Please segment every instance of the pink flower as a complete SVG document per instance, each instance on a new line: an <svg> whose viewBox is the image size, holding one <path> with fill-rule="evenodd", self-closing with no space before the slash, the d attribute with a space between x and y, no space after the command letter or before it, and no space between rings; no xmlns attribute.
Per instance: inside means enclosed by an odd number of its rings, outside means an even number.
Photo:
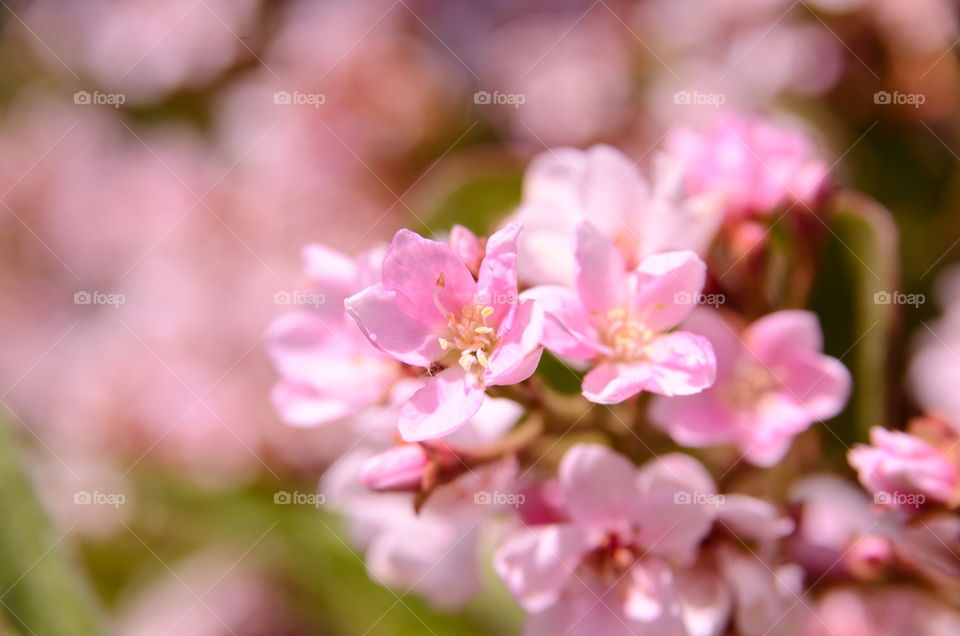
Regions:
<svg viewBox="0 0 960 636"><path fill-rule="evenodd" d="M815 314L792 310L776 312L759 319L739 334L714 311L699 307L683 327L710 339L717 356L717 380L713 387L697 395L672 399L657 399L651 405L650 415L655 425L665 431L679 444L694 447L735 443L749 462L763 466L773 465L783 457L795 435L805 430L814 422L828 419L838 414L846 403L851 387L850 373L839 361L822 353L822 336Z"/></svg>
<svg viewBox="0 0 960 636"><path fill-rule="evenodd" d="M849 463L857 470L861 483L876 495L875 499L880 503L887 503L903 509L914 509L924 502L905 495L920 495L940 503L950 502L956 498L960 484L956 465L937 449L922 439L903 432L886 430L880 427L873 427L870 432L871 446L859 444L848 452Z"/></svg>
<svg viewBox="0 0 960 636"><path fill-rule="evenodd" d="M688 249L702 253L706 250L722 218L681 199L682 175L676 162L665 156L658 157L652 187L644 178L631 160L615 148L599 144L585 151L569 148L559 148L542 153L531 162L524 179L523 203L514 215L525 227L521 241L520 270L522 279L535 284L573 284L575 272L573 252L577 225L587 219L618 247L629 266L634 267L647 256L663 251Z"/></svg>
<svg viewBox="0 0 960 636"><path fill-rule="evenodd" d="M706 338L686 332L664 333L685 318L694 305L690 300L703 288L706 266L693 252L671 252L648 257L636 269L630 270L613 244L588 222L578 225L575 255L577 264L576 291L556 286L541 286L525 293L542 303L545 312L556 324L545 327L544 344L555 353L572 358L596 361L596 365L584 378L583 393L590 401L606 404L622 402L644 390L667 395L686 395L698 392L713 384L716 364L712 347Z"/></svg>
<svg viewBox="0 0 960 636"><path fill-rule="evenodd" d="M540 344L542 320L532 301L518 299L516 265L519 224L510 223L489 238L477 280L449 246L401 229L395 236L383 263L381 281L346 300L347 309L373 344L403 363L428 369L424 384L401 409L399 428L405 441L419 441L448 435L469 419L483 404L485 386L513 384L524 380L534 373L542 351Z"/></svg>
<svg viewBox="0 0 960 636"><path fill-rule="evenodd" d="M693 194L708 197L731 216L768 215L787 205L812 206L827 184L828 166L815 156L816 150L812 140L802 133L779 127L761 120L752 120L728 115L717 119L705 135L688 128L680 128L670 134L665 143L668 153L683 165L687 186Z"/></svg>
<svg viewBox="0 0 960 636"><path fill-rule="evenodd" d="M380 255L379 250L366 253L354 260L320 245L310 245L303 250L304 267L311 288L299 296L280 291L281 299L304 299L295 312L283 315L272 324L268 332L268 351L281 376L272 393L273 402L285 421L295 426L310 426L339 420L355 414L363 408L388 401L393 384L402 369L399 365L370 344L343 309L344 299L373 282L376 277L373 261Z"/></svg>
<svg viewBox="0 0 960 636"><path fill-rule="evenodd" d="M690 457L674 453L654 460L638 470L624 457L598 444L577 444L567 451L558 470L568 522L523 527L510 535L495 555L495 569L521 605L531 616L525 633L532 636L561 633L572 634L631 634L642 628L670 630L682 623L681 610L700 590L695 580L680 586L671 563L693 565L700 543L711 528L717 509L704 498L716 497L715 484L702 466Z"/></svg>

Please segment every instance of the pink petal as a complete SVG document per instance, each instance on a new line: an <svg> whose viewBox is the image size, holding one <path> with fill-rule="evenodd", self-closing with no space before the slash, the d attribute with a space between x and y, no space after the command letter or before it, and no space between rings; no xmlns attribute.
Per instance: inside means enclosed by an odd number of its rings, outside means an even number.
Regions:
<svg viewBox="0 0 960 636"><path fill-rule="evenodd" d="M471 271L475 272L479 269L482 257L482 247L480 241L476 235L466 227L458 224L451 229L449 241L452 250Z"/></svg>
<svg viewBox="0 0 960 636"><path fill-rule="evenodd" d="M682 330L703 336L711 343L717 363L717 383L719 384L732 375L735 369L735 363L740 356L744 347L735 327L724 319L720 311L708 307L698 306L682 324Z"/></svg>
<svg viewBox="0 0 960 636"><path fill-rule="evenodd" d="M320 244L309 244L302 249L301 256L305 275L314 282L318 284L322 290L337 293L344 298L355 292L357 288L357 268L353 260L337 251Z"/></svg>
<svg viewBox="0 0 960 636"><path fill-rule="evenodd" d="M577 292L584 307L588 311L606 315L610 310L622 307L627 289L627 279L624 260L614 245L593 226L586 221L577 225L575 256L577 264L576 283Z"/></svg>
<svg viewBox="0 0 960 636"><path fill-rule="evenodd" d="M646 362L651 368L649 379L644 382L644 389L656 393L670 396L695 394L709 387L714 383L716 375L716 361L712 346L706 338L686 332L674 332L657 338L650 346Z"/></svg>
<svg viewBox="0 0 960 636"><path fill-rule="evenodd" d="M821 351L823 346L822 335L817 316L811 312L799 310L785 310L769 314L757 320L744 330L742 337L747 346L758 359L772 366L786 356L789 357L797 351Z"/></svg>
<svg viewBox="0 0 960 636"><path fill-rule="evenodd" d="M357 322L363 332L372 343L393 357L402 362L416 366L427 367L442 354L437 336L430 327L413 319L398 307L398 296L379 284L370 287L346 300L345 305L347 311Z"/></svg>
<svg viewBox="0 0 960 636"><path fill-rule="evenodd" d="M678 324L691 313L696 306L706 280L706 265L693 251L679 251L659 254L646 258L636 270L636 293L634 297L634 306L642 322L649 328L657 332L664 331Z"/></svg>
<svg viewBox="0 0 960 636"><path fill-rule="evenodd" d="M652 368L648 365L627 365L604 362L593 368L584 378L582 389L583 395L590 401L601 404L614 404L619 403L641 392L652 375Z"/></svg>
<svg viewBox="0 0 960 636"><path fill-rule="evenodd" d="M555 524L545 526L524 528L505 542L494 555L494 568L522 607L529 612L539 612L556 603L566 583L570 580L582 557L588 548L585 533L577 526L565 524Z"/></svg>
<svg viewBox="0 0 960 636"><path fill-rule="evenodd" d="M651 402L648 413L652 423L658 428L668 434L679 445L691 447L701 447L729 443L737 438L736 420L714 393L715 389L708 389L699 394L673 397L657 396Z"/></svg>
<svg viewBox="0 0 960 636"><path fill-rule="evenodd" d="M485 257L481 263L477 287L478 291L477 303L495 308L491 319L492 324L499 325L518 302L517 269L518 237L522 227L520 223L509 223L488 238Z"/></svg>
<svg viewBox="0 0 960 636"><path fill-rule="evenodd" d="M624 606L624 612L630 619L644 623L652 623L662 621L678 614L678 601L674 573L671 567L662 560L654 558L646 558L637 563L629 572L627 597Z"/></svg>
<svg viewBox="0 0 960 636"><path fill-rule="evenodd" d="M787 378L781 378L788 392L813 421L830 419L842 411L849 397L852 387L852 379L849 371L840 361L834 358L805 350L792 355L785 369Z"/></svg>
<svg viewBox="0 0 960 636"><path fill-rule="evenodd" d="M746 495L733 494L725 496L718 509L717 521L738 537L761 542L772 542L791 533L794 528L794 524L789 518L782 516L776 508L767 502Z"/></svg>
<svg viewBox="0 0 960 636"><path fill-rule="evenodd" d="M638 542L653 554L671 556L688 561L693 559L700 543L710 530L720 500L715 497L716 487L711 477L700 463L687 455L671 453L652 460L643 466L638 473L637 483L640 493L640 503L636 520L640 527Z"/></svg>
<svg viewBox="0 0 960 636"><path fill-rule="evenodd" d="M520 304L507 331L501 334L499 342L489 360L489 364L484 374L484 382L489 385L504 385L517 383L530 377L536 369L542 350L540 343L543 331L544 317L533 300L524 300Z"/></svg>
<svg viewBox="0 0 960 636"><path fill-rule="evenodd" d="M423 387L414 394L401 408L399 430L403 439L409 442L438 438L448 434L459 428L478 411L483 402L484 392L472 376L468 375L459 365L454 365L435 376L427 378Z"/></svg>
<svg viewBox="0 0 960 636"><path fill-rule="evenodd" d="M564 490L566 507L571 518L583 526L610 531L629 531L629 523L638 498L636 483L637 470L631 461L606 447L595 444L576 444L565 453L558 470L558 477Z"/></svg>
<svg viewBox="0 0 960 636"><path fill-rule="evenodd" d="M597 356L600 346L597 340L597 334L581 304L578 295L571 289L554 285L543 285L525 291L522 297L533 299L541 308L546 318L543 326L542 343L550 350L559 355L577 359L591 359Z"/></svg>
<svg viewBox="0 0 960 636"><path fill-rule="evenodd" d="M309 427L339 420L353 413L357 408L349 402L326 395L320 393L309 384L290 380L281 380L273 388L271 392L271 401L282 419L291 426L302 427Z"/></svg>
<svg viewBox="0 0 960 636"><path fill-rule="evenodd" d="M463 307L473 302L476 291L476 284L470 271L446 244L424 238L413 232L404 229L397 232L385 257L382 273L382 282L385 289L396 292L396 303L402 312L421 323L433 327L447 326L445 311L460 316Z"/></svg>

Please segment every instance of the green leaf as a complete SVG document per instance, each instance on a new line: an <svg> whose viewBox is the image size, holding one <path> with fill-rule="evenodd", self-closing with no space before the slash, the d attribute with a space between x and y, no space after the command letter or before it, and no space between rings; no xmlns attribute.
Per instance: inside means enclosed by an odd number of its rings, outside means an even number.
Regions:
<svg viewBox="0 0 960 636"><path fill-rule="evenodd" d="M53 527L39 502L18 458L13 437L7 426L0 421L0 496L4 509L0 519L0 600L11 624L24 632L40 636L81 636L105 634L99 623L99 613L94 604L92 591L65 556L64 535Z"/></svg>

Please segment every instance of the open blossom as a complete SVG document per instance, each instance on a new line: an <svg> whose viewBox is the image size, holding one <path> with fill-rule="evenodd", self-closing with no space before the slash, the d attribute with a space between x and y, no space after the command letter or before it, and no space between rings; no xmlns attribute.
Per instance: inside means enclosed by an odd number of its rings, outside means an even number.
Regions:
<svg viewBox="0 0 960 636"><path fill-rule="evenodd" d="M886 495L890 503L901 508L915 508L920 502L901 496L905 495L922 495L930 500L942 503L955 502L960 492L960 478L956 464L936 448L920 438L904 432L887 430L880 427L873 427L870 432L871 445L856 445L848 454L849 462L857 471L861 483L873 493Z"/></svg>
<svg viewBox="0 0 960 636"><path fill-rule="evenodd" d="M714 347L717 360L717 381L711 388L697 395L655 400L650 411L653 422L681 445L696 447L732 443L737 445L745 458L754 465L769 466L778 462L788 450L793 437L814 423L836 416L846 403L851 389L850 373L839 361L822 353L822 334L815 315L806 311L786 310L764 316L739 333L715 311L699 307L684 324L684 328L708 338Z"/></svg>
<svg viewBox="0 0 960 636"><path fill-rule="evenodd" d="M448 435L469 419L482 405L486 386L514 384L531 376L540 360L542 320L532 300L519 300L517 286L517 243L521 225L512 222L488 238L476 280L468 267L447 244L429 240L405 229L396 234L382 265L381 281L346 300L347 309L373 344L401 362L427 369L423 385L401 409L399 428L405 441L419 441Z"/></svg>
<svg viewBox="0 0 960 636"><path fill-rule="evenodd" d="M561 462L558 477L567 518L559 522L523 527L510 534L495 555L495 569L529 615L526 632L530 636L567 633L572 636L604 634L721 634L731 614L731 596L715 567L700 559L701 544L717 521L728 531L753 530L752 538L777 538L789 530L766 503L739 494L728 501L716 493L716 487L706 470L694 459L677 453L656 458L639 469L624 457L603 446L579 443L568 450Z"/></svg>
<svg viewBox="0 0 960 636"><path fill-rule="evenodd" d="M575 290L557 286L541 286L528 291L528 295L541 303L547 316L556 323L544 329L544 344L555 353L572 358L595 361L595 366L583 379L583 393L590 401L606 404L619 403L645 390L666 395L687 395L698 392L713 384L716 364L712 347L706 338L686 332L665 332L684 319L694 306L692 300L703 288L707 266L692 252L671 252L647 257L636 269L630 269L613 243L587 222L578 225L575 255L577 266Z"/></svg>
<svg viewBox="0 0 960 636"><path fill-rule="evenodd" d="M687 249L703 253L710 244L721 217L682 198L682 178L678 163L663 155L657 157L653 185L648 184L632 161L615 148L599 144L585 151L569 148L559 148L542 153L533 160L525 175L522 204L514 216L525 228L521 241L520 271L523 279L534 284L572 284L575 272L573 253L575 231L578 224L587 219L618 247L627 263L632 267L648 256L662 251Z"/></svg>
<svg viewBox="0 0 960 636"><path fill-rule="evenodd" d="M297 426L310 426L338 420L355 414L362 408L388 402L394 382L400 377L401 366L369 343L343 309L344 299L375 281L376 273L374 262L382 252L378 249L365 253L354 260L326 247L311 244L303 250L304 268L311 288L299 295L286 295L292 301L301 301L296 310L277 319L268 330L268 351L281 376L272 393L273 401L285 422Z"/></svg>
<svg viewBox="0 0 960 636"><path fill-rule="evenodd" d="M674 130L665 141L667 152L683 166L686 185L693 194L709 198L728 215L736 217L769 215L786 205L812 206L825 189L829 170L827 165L816 157L813 141L801 132L783 128L761 120L754 120L728 115L717 119L705 134L685 127Z"/></svg>

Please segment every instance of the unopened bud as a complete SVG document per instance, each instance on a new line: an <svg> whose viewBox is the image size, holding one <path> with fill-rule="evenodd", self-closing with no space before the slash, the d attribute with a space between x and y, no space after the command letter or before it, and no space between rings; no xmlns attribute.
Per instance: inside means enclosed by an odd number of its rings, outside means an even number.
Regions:
<svg viewBox="0 0 960 636"><path fill-rule="evenodd" d="M856 540L847 554L846 561L848 569L852 575L861 580L876 580L882 576L893 559L893 550L889 540L883 537L875 535L864 535Z"/></svg>
<svg viewBox="0 0 960 636"><path fill-rule="evenodd" d="M425 474L448 467L454 463L454 454L447 447L427 448L421 444L414 443L395 446L366 460L360 469L359 481L371 489L377 491L412 492L420 491L424 483Z"/></svg>

